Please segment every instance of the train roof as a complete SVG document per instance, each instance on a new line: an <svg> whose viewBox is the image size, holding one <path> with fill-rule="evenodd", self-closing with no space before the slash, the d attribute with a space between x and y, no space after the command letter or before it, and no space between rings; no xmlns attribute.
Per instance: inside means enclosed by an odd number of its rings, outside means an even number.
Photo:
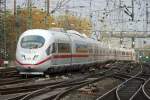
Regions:
<svg viewBox="0 0 150 100"><path fill-rule="evenodd" d="M65 43L65 41L68 42L70 41L67 35L71 36L72 39L78 41L78 40L83 41L87 42L85 43L95 44L99 44L98 46L105 48L109 48L113 50L124 51L134 51L134 49L120 48L111 47L107 44L103 42L98 41L90 38L74 30L69 30L65 32L61 30L61 31L50 30L42 29L32 29L25 31L22 35L22 36L29 35L40 35L46 37L51 36L55 39L64 41Z"/></svg>
<svg viewBox="0 0 150 100"><path fill-rule="evenodd" d="M47 33L49 33L49 31L44 29L31 29L29 30L28 30L24 32L23 32L21 36L34 35L39 35L45 37L51 36Z"/></svg>
<svg viewBox="0 0 150 100"><path fill-rule="evenodd" d="M23 37L29 35L37 35L42 36L46 38L50 36L48 33L49 33L49 31L44 29L30 29L22 33L21 37Z"/></svg>

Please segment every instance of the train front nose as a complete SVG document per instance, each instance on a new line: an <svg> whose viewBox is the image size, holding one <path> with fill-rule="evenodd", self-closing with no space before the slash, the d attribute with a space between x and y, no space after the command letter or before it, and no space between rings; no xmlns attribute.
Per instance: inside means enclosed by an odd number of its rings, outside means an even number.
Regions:
<svg viewBox="0 0 150 100"><path fill-rule="evenodd" d="M16 61L16 66L18 71L19 69L20 74L25 74L26 71L26 75L27 74L31 73L32 74L31 72L40 72L39 64L38 66L37 63L39 61L38 57L39 59L39 55L35 54L20 54L20 57L19 54L17 58L18 58Z"/></svg>
<svg viewBox="0 0 150 100"><path fill-rule="evenodd" d="M18 54L17 58L20 60L16 60L17 64L16 62L17 66L16 64L18 70L20 73L21 74L44 74L44 73L48 68L49 67L51 62L47 57L46 55L45 57L43 52L38 53L40 52L32 54L31 53L29 54L22 54L21 52L20 57Z"/></svg>
<svg viewBox="0 0 150 100"><path fill-rule="evenodd" d="M50 61L48 61L46 57L47 57L46 53L45 52L46 47L49 42L48 43L47 38L49 35L47 37L47 31L41 31L39 35L39 31L35 30L31 30L29 31L24 32L24 33L19 39L17 46L16 55L17 69L19 70L20 74L26 74L43 73L47 68L49 64L50 66ZM44 34L41 34L42 33Z"/></svg>

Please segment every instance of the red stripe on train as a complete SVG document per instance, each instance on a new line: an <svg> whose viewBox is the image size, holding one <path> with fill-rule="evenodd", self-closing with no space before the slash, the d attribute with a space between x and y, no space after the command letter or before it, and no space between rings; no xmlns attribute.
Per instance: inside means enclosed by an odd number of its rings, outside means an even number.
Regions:
<svg viewBox="0 0 150 100"><path fill-rule="evenodd" d="M84 55L83 54L81 55L77 54L79 55L75 54L72 54L74 55L53 55L53 57L51 56L35 64L24 64L20 62L16 59L16 62L21 65L38 65L43 63L53 58L53 59L57 59L62 58L60 59L65 58L70 58L74 57L72 58L79 57L88 57L89 55L88 54Z"/></svg>

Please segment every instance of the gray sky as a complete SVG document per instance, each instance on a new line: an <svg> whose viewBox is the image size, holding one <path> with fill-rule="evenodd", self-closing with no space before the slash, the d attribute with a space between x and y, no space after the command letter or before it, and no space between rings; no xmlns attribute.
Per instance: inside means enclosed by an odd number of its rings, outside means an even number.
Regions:
<svg viewBox="0 0 150 100"><path fill-rule="evenodd" d="M116 9L119 7L119 0L70 0L67 4L55 13L56 14L63 14L66 9L69 10L70 13L79 16L90 16L90 12L92 12L93 17L92 17L95 27L103 29L102 28L104 23L101 23L101 21L99 21L103 19L103 17L106 19L104 19L108 27L107 28L107 29L119 31L137 31L141 31L145 30L145 23L142 22L145 20L146 14L145 1L147 0L134 0L134 16L135 14L134 22L128 20L132 18L123 12L122 13L118 13L121 11ZM45 0L32 0L32 1L34 5L35 6L39 8L45 8ZM17 0L17 5L19 5L22 7L26 7L27 5L27 0ZM60 0L50 0L50 10L54 9L55 8L57 3ZM131 0L122 0L121 4L122 6L127 5L125 6L131 7ZM7 0L7 8L9 9L13 9L13 0ZM108 15L107 18L105 13L104 15L104 13L109 11L110 10L112 11L106 14ZM132 11L131 8L128 8L130 12ZM123 19L123 24L118 21L121 21ZM83 8L79 8L79 6L83 6ZM90 1L91 1L91 9L90 6ZM150 31L149 27L148 30L149 31ZM111 26L109 25L110 23L111 25ZM104 10L105 8L105 12ZM117 10L114 10L115 9ZM150 9L149 10L150 12ZM122 16L124 17L121 17ZM119 28L116 28L117 27Z"/></svg>
<svg viewBox="0 0 150 100"><path fill-rule="evenodd" d="M145 23L146 17L146 0L134 0L134 12L135 18L134 16L134 21L128 21L132 18L129 16L123 11L125 9L120 10L118 9L119 7L120 0L70 0L70 2L69 2L62 7L61 9L57 10L57 11L54 15L64 14L64 13L66 9L68 10L70 14L78 16L85 17L85 16L90 18L91 13L92 15L93 30L99 30L120 31L142 31L146 30L146 22ZM45 8L45 0L32 0L34 6L41 9L41 8ZM121 0L121 6L127 6L130 13L132 11L131 6L131 0ZM27 5L27 0L17 0L17 5L19 5L22 7L26 7ZM50 0L50 10L51 10L55 8L57 3L60 0ZM7 8L12 10L13 8L13 0L6 0L7 4ZM142 46L143 46L142 41L144 40L139 39L139 40L137 43ZM147 30L150 31L150 26L148 23L148 28ZM147 0L149 4L150 5L150 0ZM148 9L150 13L150 7ZM149 39L147 39L145 40L150 41ZM90 5L90 1L91 3L91 8ZM80 7L78 6L82 6L82 8ZM149 14L148 16L150 16ZM103 23L102 21L103 19ZM123 20L123 24L122 22ZM140 40L141 42L139 42Z"/></svg>

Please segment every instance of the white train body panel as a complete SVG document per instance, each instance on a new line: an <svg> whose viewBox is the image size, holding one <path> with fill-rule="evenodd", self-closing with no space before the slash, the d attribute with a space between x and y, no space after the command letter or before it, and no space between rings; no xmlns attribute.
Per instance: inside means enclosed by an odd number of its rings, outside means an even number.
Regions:
<svg viewBox="0 0 150 100"><path fill-rule="evenodd" d="M21 75L22 74L43 74L47 72L56 71L60 71L70 69L74 69L84 67L83 65L88 65L95 64L103 62L110 60L135 60L135 54L134 50L127 49L123 49L111 48L109 47L105 44L94 40L89 38L84 37L77 32L71 31L67 33L53 31L38 29L32 29L34 30L29 30L23 33L20 37L17 45L16 56L16 64L17 68Z"/></svg>
<svg viewBox="0 0 150 100"><path fill-rule="evenodd" d="M23 70L20 72L29 72L27 71L37 74L35 73L39 74L39 73L43 74L43 70L44 71L50 66L47 66L51 64L51 60L47 60L46 62L43 62L44 60L48 58L48 57L45 52L45 49L47 49L49 45L50 44L51 44L53 40L52 40L51 36L52 38L51 34L48 34L48 31L44 30L40 30L36 29L38 30L30 30L23 33L19 39L17 46L16 54L17 68L19 70ZM41 48L33 49L22 48L21 45L21 39L26 36L40 36L44 37L45 41L45 42ZM40 64L41 63L43 64Z"/></svg>

